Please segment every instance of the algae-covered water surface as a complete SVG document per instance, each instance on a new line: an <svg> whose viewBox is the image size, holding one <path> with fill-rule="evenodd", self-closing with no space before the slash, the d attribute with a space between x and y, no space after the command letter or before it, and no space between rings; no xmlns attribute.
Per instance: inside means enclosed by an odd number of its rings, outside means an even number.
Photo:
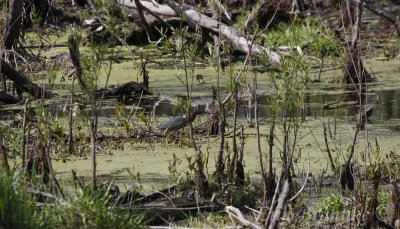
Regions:
<svg viewBox="0 0 400 229"><path fill-rule="evenodd" d="M334 149L335 157L344 162L349 147L352 143L352 136L355 128L354 111L359 105L351 87L336 82L344 72L333 58L330 65L322 73L321 81L308 84L305 94L305 100L301 127L298 139L299 160L298 169L308 166L308 154L313 171L320 171L326 168L328 164L323 136L323 121L330 125L331 145ZM183 81L184 73L181 61L161 54L147 64L151 95L120 98L106 98L99 113L99 132L106 135L124 134L123 128L117 123L121 116L116 115L118 109L133 111L136 115L129 118L128 122L133 126L144 126L143 118L137 117L140 112L147 120L147 128L155 130L157 125L175 115L183 114L179 106L185 98L186 86ZM98 174L121 183L129 182L132 178L128 171L140 173L140 181L147 188L170 185L172 181L170 167L171 163L176 163L178 170L187 171L188 157L194 157L195 151L189 145L164 139L150 142L127 139L121 142L117 148L102 143L98 152ZM397 151L400 143L399 131L400 127L399 118L400 84L397 78L400 73L400 60L385 61L377 58L364 60L367 68L373 70L374 81L366 85L366 89L362 96L366 98L365 105L373 110L365 130L360 132L361 138L356 148L365 149L367 141L378 139L383 151ZM257 180L259 171L254 122L254 107L249 95L246 91L240 95L239 102L238 125L245 126L246 143L244 147L245 172ZM206 107L215 105L216 99L212 89L217 85L217 70L204 60L196 62L192 91L192 105ZM257 73L258 85L258 95L261 141L261 149L267 152L268 145L267 136L269 132L271 117L271 97L277 93L270 75L266 73ZM142 81L138 69L140 65L139 56L131 57L128 51L121 47L119 53L112 58L123 59L117 63L113 63L108 85L120 85L130 81ZM70 101L71 79L65 79L66 71L56 72L56 77L51 87L60 95L58 100L45 104L45 110L65 128L67 123L66 107ZM65 181L70 180L72 168L81 176L89 178L91 173L91 162L88 148L80 156L70 156L62 159L55 156L53 162L57 177ZM211 175L215 169L215 162L218 150L218 136L194 136L203 152L209 152L210 158L207 170ZM219 86L223 95L228 95L229 71L240 71L242 66L235 62L220 75ZM2 109L1 116L3 120L15 120L16 114L20 114L23 106L7 106ZM64 48L52 48L42 54L51 57L58 53L66 52ZM85 134L89 134L88 122L77 116L73 118L81 123ZM105 86L107 65L97 81L99 87ZM157 53L154 49L137 48L136 52L149 56L152 52ZM202 114L192 125L199 125L207 119L208 114ZM313 78L318 74L319 68L312 68L310 74ZM227 134L227 144L232 144L232 135ZM248 72L248 82L254 77L254 72ZM80 109L89 110L89 105L81 104ZM232 123L232 113L228 113L227 122ZM232 132L232 125L227 125L227 133ZM283 134L278 126L277 139ZM275 161L274 168L280 168L279 161ZM282 147L282 142L276 142L277 148Z"/></svg>

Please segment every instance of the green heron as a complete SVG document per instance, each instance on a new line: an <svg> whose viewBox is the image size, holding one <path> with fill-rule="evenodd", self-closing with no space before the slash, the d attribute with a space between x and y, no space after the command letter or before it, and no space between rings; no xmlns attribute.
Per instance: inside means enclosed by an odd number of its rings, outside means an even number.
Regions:
<svg viewBox="0 0 400 229"><path fill-rule="evenodd" d="M200 114L201 113L197 110L191 112L189 119L183 116L178 116L174 117L169 120L164 122L157 126L157 129L161 130L165 133L178 131L179 130L187 126L188 124L193 122L198 114Z"/></svg>

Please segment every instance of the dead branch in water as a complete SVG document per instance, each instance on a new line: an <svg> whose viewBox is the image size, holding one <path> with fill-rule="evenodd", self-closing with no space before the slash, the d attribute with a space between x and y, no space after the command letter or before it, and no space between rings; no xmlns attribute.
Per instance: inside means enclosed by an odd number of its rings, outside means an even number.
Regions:
<svg viewBox="0 0 400 229"><path fill-rule="evenodd" d="M175 2L171 0L165 0L166 5L161 5L154 2L140 1L141 4L154 13L159 15L178 16L182 15L183 16L182 20L185 20L191 27L195 27L199 26L203 28L211 31L217 34L221 33L224 37L231 41L235 48L247 54L250 53L263 56L266 55L273 64L280 64L280 55L263 46L259 44L252 44L251 40L248 39L239 33L236 29L207 16L198 12L194 7L184 4L180 5ZM136 4L132 4L132 3L126 0L120 0L119 2L123 5L130 7L137 8Z"/></svg>
<svg viewBox="0 0 400 229"><path fill-rule="evenodd" d="M55 96L55 94L42 88L38 85L29 80L28 78L17 71L10 65L3 60L2 62L1 60L1 73L7 76L7 78L11 80L25 91L31 95L36 99L43 99L41 98L47 99L51 98Z"/></svg>

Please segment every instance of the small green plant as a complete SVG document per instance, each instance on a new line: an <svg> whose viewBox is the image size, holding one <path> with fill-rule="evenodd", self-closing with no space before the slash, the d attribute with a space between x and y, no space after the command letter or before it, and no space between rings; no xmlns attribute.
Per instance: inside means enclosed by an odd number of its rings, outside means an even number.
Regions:
<svg viewBox="0 0 400 229"><path fill-rule="evenodd" d="M345 206L342 196L338 194L331 194L326 197L322 199L321 203L317 206L318 211L322 213L326 213L330 214L340 212L344 210Z"/></svg>
<svg viewBox="0 0 400 229"><path fill-rule="evenodd" d="M181 172L179 172L178 167L182 162L182 160L177 157L175 153L173 153L173 157L172 161L169 162L168 171L169 169L169 179L174 183L179 183L179 182L181 178Z"/></svg>
<svg viewBox="0 0 400 229"><path fill-rule="evenodd" d="M318 25L310 21L303 22L302 21L295 20L289 24L283 23L279 24L276 28L263 34L267 47L276 46L291 46L295 45L299 46L303 49L305 49L312 54L319 56L322 51L325 54L337 54L337 41L335 36L328 31L326 31Z"/></svg>
<svg viewBox="0 0 400 229"><path fill-rule="evenodd" d="M135 122L132 122L133 119L135 114L134 113L132 109L128 109L122 104L118 102L115 102L115 110L114 110L117 121L115 125L122 126L125 130L127 135L129 136L131 132L134 127Z"/></svg>
<svg viewBox="0 0 400 229"><path fill-rule="evenodd" d="M389 218L390 211L388 208L390 200L391 195L392 194L386 191L379 191L378 194L377 198L379 203L377 207L377 215L381 218Z"/></svg>

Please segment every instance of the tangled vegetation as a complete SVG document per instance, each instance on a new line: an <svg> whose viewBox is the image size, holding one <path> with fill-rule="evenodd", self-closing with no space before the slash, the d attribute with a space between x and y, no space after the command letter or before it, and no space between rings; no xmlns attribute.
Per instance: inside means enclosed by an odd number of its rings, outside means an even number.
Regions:
<svg viewBox="0 0 400 229"><path fill-rule="evenodd" d="M397 109L400 38L399 4L394 1L375 2L364 0L292 0L235 1L231 0L146 1L88 0L64 1L10 1L1 1L0 22L1 37L0 66L0 228L140 228L158 225L169 227L199 227L216 228L239 224L251 228L343 227L358 228L400 228L400 163ZM180 115L168 120L169 115Z"/></svg>

